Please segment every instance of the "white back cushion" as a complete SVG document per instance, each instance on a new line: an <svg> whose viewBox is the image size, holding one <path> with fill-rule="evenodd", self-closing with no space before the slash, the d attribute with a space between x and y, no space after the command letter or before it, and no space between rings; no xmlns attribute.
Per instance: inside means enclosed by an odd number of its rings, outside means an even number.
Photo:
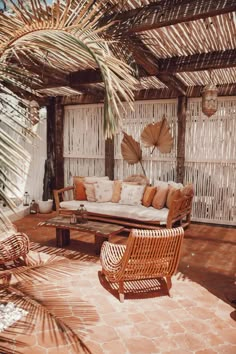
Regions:
<svg viewBox="0 0 236 354"><path fill-rule="evenodd" d="M94 184L95 189L95 193L96 201L99 202L109 202L112 200L113 190L114 181L104 180L102 181L100 181Z"/></svg>
<svg viewBox="0 0 236 354"><path fill-rule="evenodd" d="M122 187L121 196L119 203L121 204L134 205L141 205L144 192L146 185L135 185L122 183Z"/></svg>

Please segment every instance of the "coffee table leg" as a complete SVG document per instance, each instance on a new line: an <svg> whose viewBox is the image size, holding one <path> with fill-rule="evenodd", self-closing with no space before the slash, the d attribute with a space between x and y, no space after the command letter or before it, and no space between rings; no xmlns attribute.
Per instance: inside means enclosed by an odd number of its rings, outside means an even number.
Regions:
<svg viewBox="0 0 236 354"><path fill-rule="evenodd" d="M62 247L68 245L69 245L70 241L70 231L71 230L67 229L56 228L56 241L57 247Z"/></svg>
<svg viewBox="0 0 236 354"><path fill-rule="evenodd" d="M104 241L108 241L108 236L102 234L97 232L96 234L95 232L95 251L96 255L100 255L101 248Z"/></svg>

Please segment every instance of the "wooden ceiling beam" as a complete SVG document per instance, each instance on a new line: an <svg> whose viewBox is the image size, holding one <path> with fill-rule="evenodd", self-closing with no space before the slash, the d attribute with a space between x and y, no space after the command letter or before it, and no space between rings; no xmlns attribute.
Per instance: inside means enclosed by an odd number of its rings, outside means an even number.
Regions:
<svg viewBox="0 0 236 354"><path fill-rule="evenodd" d="M31 58L24 55L20 55L18 61L17 59L13 57L11 61L20 68L21 66L23 70L27 70L29 73L33 73L38 76L36 77L40 80L47 85L51 80L51 82L60 83L62 87L63 84L65 87L67 83L68 85L68 73L63 72L60 70L47 64L48 63L43 63L36 58L31 59Z"/></svg>
<svg viewBox="0 0 236 354"><path fill-rule="evenodd" d="M156 60L156 64L152 66L147 65L145 70L146 74L142 71L141 77L150 76L156 75L158 73L162 74L171 73L190 72L206 70L218 69L222 69L236 66L236 49L231 49L233 50L217 51L208 53L196 54L189 56L174 57L167 59L162 59ZM94 84L102 82L102 78L100 70L87 69L87 70L80 71L69 74L69 86L77 87L78 85L85 84ZM141 60L136 59L141 66L146 60L145 52L141 52L139 55Z"/></svg>
<svg viewBox="0 0 236 354"><path fill-rule="evenodd" d="M179 92L173 89L165 88L161 89L152 89L136 91L135 94L135 100L150 100L161 99L176 98L179 96ZM218 90L218 96L235 96L236 94L236 84L223 84L225 85L221 85L217 86ZM203 86L196 86L192 87L188 87L186 92L186 96L190 98L193 97L201 97Z"/></svg>
<svg viewBox="0 0 236 354"><path fill-rule="evenodd" d="M152 100L163 99L176 98L180 95L176 90L167 88L161 89L151 89L136 91L135 94L135 101L142 100ZM81 94L83 95L76 95L63 97L63 105L82 104L98 103L102 103L103 101L102 99L91 95ZM229 84L227 85L220 85L218 88L218 96L236 96L236 84ZM204 86L196 86L194 87L188 87L186 93L188 98L195 97L201 97L201 93Z"/></svg>
<svg viewBox="0 0 236 354"><path fill-rule="evenodd" d="M132 37L134 41L135 44L132 51L133 56L137 64L141 66L145 71L147 74L152 76L157 74L159 71L159 66L157 58L154 55L151 51L143 42L143 41L136 36L133 35Z"/></svg>
<svg viewBox="0 0 236 354"><path fill-rule="evenodd" d="M114 18L117 21L124 22L124 25L128 20L129 25L128 32L132 33L145 31L182 23L210 17L231 12L236 10L236 0L210 0L206 1L200 0L163 0L160 2L155 2L145 6L117 14Z"/></svg>
<svg viewBox="0 0 236 354"><path fill-rule="evenodd" d="M174 57L167 59L158 59L159 71L162 73L171 73L190 72L206 70L219 69L234 67L236 66L236 49L229 49L231 50L209 52L209 53L196 54L188 56Z"/></svg>
<svg viewBox="0 0 236 354"><path fill-rule="evenodd" d="M101 71L98 69L88 69L84 70L75 72L69 74L69 81L70 85L75 87L80 84L93 84L100 83L102 82L102 78Z"/></svg>
<svg viewBox="0 0 236 354"><path fill-rule="evenodd" d="M187 90L187 88L181 80L174 75L172 74L164 74L160 73L156 75L159 80L160 80L170 89L176 90L180 95L184 95L185 97Z"/></svg>
<svg viewBox="0 0 236 354"><path fill-rule="evenodd" d="M72 90L77 90L87 95L91 95L102 99L104 98L104 89L101 87L92 87L91 85L87 84L79 85L70 85L70 88L74 89Z"/></svg>

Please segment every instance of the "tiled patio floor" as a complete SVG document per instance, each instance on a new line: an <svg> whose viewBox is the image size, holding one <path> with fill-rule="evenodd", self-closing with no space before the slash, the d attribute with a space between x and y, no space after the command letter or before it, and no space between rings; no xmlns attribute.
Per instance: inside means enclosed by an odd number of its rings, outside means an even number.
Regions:
<svg viewBox="0 0 236 354"><path fill-rule="evenodd" d="M28 311L28 315L0 334L0 353L16 353L33 354L56 353L60 354L85 353L97 354L101 353L122 354L129 353L138 354L161 353L179 354L188 353L206 354L217 353L236 353L236 313L234 305L231 301L236 299L234 279L236 268L236 229L194 224L186 231L179 271L173 280L172 299L167 296L164 282L159 280L143 282L142 287L153 290L140 293L140 283L132 284L123 304L119 302L116 291L99 274L100 268L99 258L95 255L93 235L73 233L71 244L64 249L56 249L55 244L55 229L37 226L38 222L53 215L39 215L34 216L30 215L16 222L18 229L27 233L32 242L31 261L39 266L27 272L22 272L11 279L11 287L0 290L1 302L12 301ZM117 236L114 242L122 242L123 238Z"/></svg>

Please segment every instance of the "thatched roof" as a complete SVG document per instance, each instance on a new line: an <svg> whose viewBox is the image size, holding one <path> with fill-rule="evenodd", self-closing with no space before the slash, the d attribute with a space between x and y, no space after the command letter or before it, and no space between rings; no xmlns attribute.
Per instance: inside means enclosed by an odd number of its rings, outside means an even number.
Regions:
<svg viewBox="0 0 236 354"><path fill-rule="evenodd" d="M117 32L122 29L122 35L126 44L131 51L138 67L140 77L136 89L136 98L176 97L185 94L190 96L199 95L203 87L212 80L219 87L219 94L236 95L236 0L182 0L129 0L125 1L115 0L104 1L104 16L100 19L103 24L115 22L108 30ZM53 69L45 63L43 71L43 84L34 88L47 95L71 95L86 94L98 101L102 100L103 94L103 87L101 74L92 61L83 63L79 69L71 64ZM28 66L40 75L41 67L35 63L24 61Z"/></svg>

